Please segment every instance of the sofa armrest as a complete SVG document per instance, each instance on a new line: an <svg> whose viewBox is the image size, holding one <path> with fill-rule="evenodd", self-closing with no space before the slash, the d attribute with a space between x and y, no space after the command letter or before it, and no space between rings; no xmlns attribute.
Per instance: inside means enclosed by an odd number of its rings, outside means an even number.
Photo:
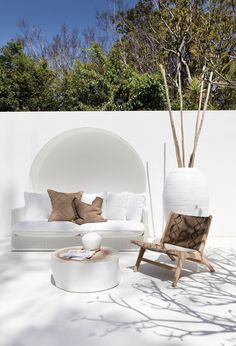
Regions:
<svg viewBox="0 0 236 346"><path fill-rule="evenodd" d="M11 214L11 224L14 225L14 224L23 220L24 220L25 216L25 207L22 207L18 208L12 209Z"/></svg>

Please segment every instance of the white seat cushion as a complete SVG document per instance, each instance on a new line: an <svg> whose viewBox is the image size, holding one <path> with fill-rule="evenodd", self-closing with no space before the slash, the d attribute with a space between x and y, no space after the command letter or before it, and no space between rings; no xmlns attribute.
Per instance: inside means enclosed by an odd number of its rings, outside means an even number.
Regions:
<svg viewBox="0 0 236 346"><path fill-rule="evenodd" d="M134 221L126 221L110 220L106 221L108 222L88 223L84 224L80 226L79 230L81 234L94 231L97 232L102 235L109 235L121 236L136 235L142 235L144 231L144 224L140 222Z"/></svg>
<svg viewBox="0 0 236 346"><path fill-rule="evenodd" d="M81 225L77 225L71 222L67 221L55 221L49 222L45 219L36 221L34 220L28 221L22 221L17 223L13 226L12 230L14 235L29 236L51 236L69 236L82 235L88 232L98 232L100 235L109 236L121 237L141 235L144 233L144 224L140 222L134 221L125 221L109 220L106 222L88 223Z"/></svg>
<svg viewBox="0 0 236 346"><path fill-rule="evenodd" d="M43 220L28 220L19 222L14 225L12 229L13 233L18 235L25 236L73 236L77 234L78 234L78 232L79 226L71 222L67 221L54 221L50 222L49 223L47 219Z"/></svg>

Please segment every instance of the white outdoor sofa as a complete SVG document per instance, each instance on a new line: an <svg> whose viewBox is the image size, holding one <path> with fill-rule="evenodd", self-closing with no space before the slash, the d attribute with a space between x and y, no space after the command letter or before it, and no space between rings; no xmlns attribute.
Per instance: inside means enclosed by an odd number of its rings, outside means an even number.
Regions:
<svg viewBox="0 0 236 346"><path fill-rule="evenodd" d="M146 172L142 161L134 148L121 137L107 130L86 127L74 129L61 133L47 142L40 150L33 161L29 174L31 190L36 193L46 193L47 189L66 192L83 191L90 193L102 191L111 191L118 193L125 191L132 193L146 193ZM37 219L26 218L25 207L12 210L12 250L18 251L23 250L51 250L63 247L81 244L81 236L87 232L95 231L102 235L102 242L104 246L110 246L119 250L127 250L136 249L135 245L130 244L130 239L140 239L148 233L148 225L146 207L144 205L142 218L138 221L130 220L109 220L105 222L86 224L79 226L70 222L48 222L46 217Z"/></svg>
<svg viewBox="0 0 236 346"><path fill-rule="evenodd" d="M88 232L96 232L102 236L102 245L111 247L121 251L129 251L136 248L129 242L132 239L142 240L148 223L147 216L147 212L144 207L142 211L142 217L140 221L134 220L107 220L106 222L86 223L82 225L78 225L72 222L66 221L51 221L49 222L47 218L41 218L37 217L32 219L29 218L29 212L27 213L28 208L24 207L14 211L12 230L12 251L47 251L69 246L76 246L81 245L81 237Z"/></svg>

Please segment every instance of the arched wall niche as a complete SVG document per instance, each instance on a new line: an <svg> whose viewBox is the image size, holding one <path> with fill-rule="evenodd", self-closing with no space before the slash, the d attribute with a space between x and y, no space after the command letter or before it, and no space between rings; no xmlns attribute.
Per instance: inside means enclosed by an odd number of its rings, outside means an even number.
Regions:
<svg viewBox="0 0 236 346"><path fill-rule="evenodd" d="M82 190L88 192L112 191L115 192L127 191L136 192L146 192L146 179L144 166L138 154L130 144L117 135L109 131L95 128L77 128L62 133L51 139L40 151L35 158L31 167L30 176L34 192L45 192L48 188L66 192Z"/></svg>

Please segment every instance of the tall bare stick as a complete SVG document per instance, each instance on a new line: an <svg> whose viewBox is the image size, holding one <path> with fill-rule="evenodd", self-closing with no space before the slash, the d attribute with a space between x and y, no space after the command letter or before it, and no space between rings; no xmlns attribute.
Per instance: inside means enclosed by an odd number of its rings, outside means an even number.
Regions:
<svg viewBox="0 0 236 346"><path fill-rule="evenodd" d="M181 76L180 69L178 72L178 89L180 100L180 114L181 132L181 140L182 158L182 162L184 168L185 166L185 153L184 136L184 132L183 115L183 98L182 91Z"/></svg>
<svg viewBox="0 0 236 346"><path fill-rule="evenodd" d="M205 115L207 107L210 94L211 87L211 83L213 75L213 72L211 72L209 77L207 93L206 98L204 103L204 107L203 109L201 118L200 123L198 127L197 132L195 144L193 150L190 161L191 165L188 167L193 167L194 165L195 158L196 152L197 147L199 139L203 124L205 117Z"/></svg>
<svg viewBox="0 0 236 346"><path fill-rule="evenodd" d="M204 82L205 70L206 66L203 66L202 72L201 85L200 91L199 102L197 116L195 126L194 138L193 147L193 152L196 145L197 136L199 125L200 117L200 113L202 105L202 100L203 92ZM192 167L192 161L193 155L190 156L189 165L187 166Z"/></svg>
<svg viewBox="0 0 236 346"><path fill-rule="evenodd" d="M173 138L175 147L176 156L178 167L183 167L183 165L181 159L180 150L178 140L176 133L175 125L174 123L171 106L169 95L169 92L167 83L165 70L163 66L161 64L160 66L161 72L163 77L165 89L167 100L169 113L169 117L171 125Z"/></svg>

